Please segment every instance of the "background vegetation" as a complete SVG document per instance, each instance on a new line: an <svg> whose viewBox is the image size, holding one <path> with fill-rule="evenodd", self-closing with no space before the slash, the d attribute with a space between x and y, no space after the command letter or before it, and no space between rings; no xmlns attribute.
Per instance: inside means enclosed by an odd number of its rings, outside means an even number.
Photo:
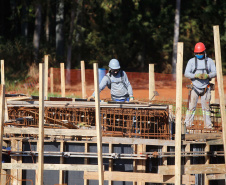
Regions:
<svg viewBox="0 0 226 185"><path fill-rule="evenodd" d="M0 59L5 59L6 77L9 79L26 77L28 73L29 67L42 61L44 54L50 54L51 58L50 67L59 67L59 63L65 62L67 68L80 68L80 60L85 60L87 68L92 68L92 62L98 62L100 67L107 67L109 60L114 57L119 59L124 70L131 71L148 72L148 63L156 63L155 68L156 72L165 73L172 73L172 64L174 33L175 13L177 1L161 0L72 0L0 0ZM179 41L184 43L184 67L188 59L192 57L195 43L200 41L205 43L207 49L208 55L214 59L213 25L220 25L222 57L223 66L225 65L226 37L226 4L225 0L194 0L190 1L181 1L180 10Z"/></svg>

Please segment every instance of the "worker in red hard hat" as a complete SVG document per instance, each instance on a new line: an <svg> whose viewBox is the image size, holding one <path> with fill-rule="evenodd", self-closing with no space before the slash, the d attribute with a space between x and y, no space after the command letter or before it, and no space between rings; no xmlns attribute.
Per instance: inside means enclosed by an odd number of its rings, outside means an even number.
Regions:
<svg viewBox="0 0 226 185"><path fill-rule="evenodd" d="M211 87L210 80L215 77L216 77L216 69L214 61L211 58L207 57L205 45L201 42L200 42L195 45L194 52L195 57L191 58L188 62L185 71L184 76L190 79L191 79L192 83L190 87L190 89L188 101L188 108L186 113L185 124L188 129L191 126L194 119L194 117L198 100L199 97L201 97L201 102L203 114L204 122L204 127L210 129L212 129L212 125L210 115L210 107L211 91Z"/></svg>

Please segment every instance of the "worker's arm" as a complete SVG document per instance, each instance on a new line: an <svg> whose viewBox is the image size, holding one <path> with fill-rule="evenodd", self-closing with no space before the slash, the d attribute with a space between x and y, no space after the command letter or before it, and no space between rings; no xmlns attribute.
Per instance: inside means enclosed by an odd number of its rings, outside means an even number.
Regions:
<svg viewBox="0 0 226 185"><path fill-rule="evenodd" d="M123 70L124 78L124 82L126 87L128 91L129 96L132 97L133 97L133 92L132 87L125 72Z"/></svg>
<svg viewBox="0 0 226 185"><path fill-rule="evenodd" d="M215 64L213 60L209 58L210 66L209 74L209 78L215 78L216 76L216 68Z"/></svg>
<svg viewBox="0 0 226 185"><path fill-rule="evenodd" d="M192 59L190 59L187 64L185 71L184 76L190 79L191 79L195 78L195 74L192 73L193 69L192 71Z"/></svg>
<svg viewBox="0 0 226 185"><path fill-rule="evenodd" d="M110 79L105 75L101 81L101 83L99 85L99 93L110 83ZM92 95L92 97L95 97L95 90Z"/></svg>

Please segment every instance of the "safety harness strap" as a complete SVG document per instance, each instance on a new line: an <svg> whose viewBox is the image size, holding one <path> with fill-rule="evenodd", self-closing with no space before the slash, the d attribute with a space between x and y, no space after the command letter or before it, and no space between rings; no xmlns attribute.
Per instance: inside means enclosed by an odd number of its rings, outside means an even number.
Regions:
<svg viewBox="0 0 226 185"><path fill-rule="evenodd" d="M205 69L207 73L208 75L209 73L209 71L207 65L207 58L205 56ZM197 57L195 57L195 68L193 72L193 74L196 72L197 68Z"/></svg>

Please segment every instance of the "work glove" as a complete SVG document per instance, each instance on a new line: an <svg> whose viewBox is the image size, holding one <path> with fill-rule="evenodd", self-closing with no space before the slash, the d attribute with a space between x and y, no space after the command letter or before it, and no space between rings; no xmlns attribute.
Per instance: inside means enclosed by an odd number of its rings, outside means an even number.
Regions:
<svg viewBox="0 0 226 185"><path fill-rule="evenodd" d="M133 102L134 101L134 97L130 97L129 100L129 102Z"/></svg>
<svg viewBox="0 0 226 185"><path fill-rule="evenodd" d="M91 96L87 98L87 101L91 101L89 100L93 99L95 100L95 97L93 96Z"/></svg>
<svg viewBox="0 0 226 185"><path fill-rule="evenodd" d="M203 74L197 73L199 74L195 74L195 78L201 79L205 79L209 78L209 75L207 74Z"/></svg>

